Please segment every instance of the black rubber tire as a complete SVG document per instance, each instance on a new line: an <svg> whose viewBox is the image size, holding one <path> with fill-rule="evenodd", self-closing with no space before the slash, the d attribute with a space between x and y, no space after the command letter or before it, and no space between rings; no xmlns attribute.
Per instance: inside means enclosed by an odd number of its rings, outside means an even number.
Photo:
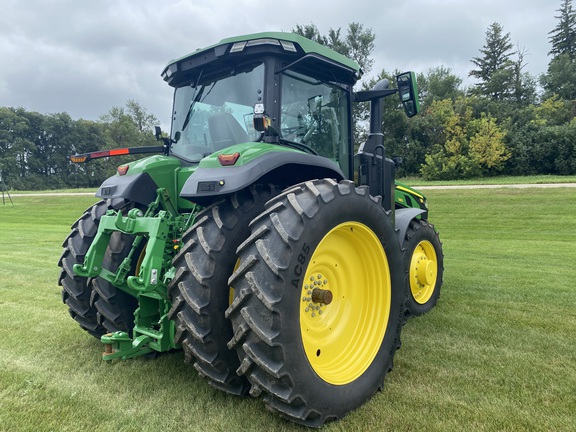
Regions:
<svg viewBox="0 0 576 432"><path fill-rule="evenodd" d="M370 196L366 187L355 188L351 181L334 182L331 178L303 183L288 189L267 204L266 210L250 224L252 233L239 249L240 265L230 279L230 284L235 287L235 298L226 313L232 321L235 334L228 346L236 349L242 361L238 372L247 376L253 386L250 392L254 397L262 394L268 408L297 423L312 427L321 427L325 422L338 419L362 404L383 386L384 376L393 368L393 357L400 344L400 335L404 313L406 275L402 262L402 252L389 216L381 206L381 199ZM310 299L301 298L304 275L319 244L332 229L350 221L365 225L376 237L376 242L382 245L390 272L390 307L385 332L375 345L375 355L365 370L352 380L341 385L330 384L316 373L306 355L301 330L301 301ZM344 260L335 263L345 265Z"/></svg>
<svg viewBox="0 0 576 432"><path fill-rule="evenodd" d="M168 317L176 322L176 330L175 341L183 346L186 362L193 362L200 375L206 378L211 385L232 394L245 395L251 387L245 377L238 376L235 371L240 366L236 351L227 349L227 343L233 335L231 322L225 318L225 312L229 305L230 291L228 280L237 262L236 248L249 236L249 222L264 209L264 204L277 193L273 186L256 185L228 196L211 205L198 214L195 224L184 234L184 245L180 253L174 258L173 263L176 269L176 274L168 289L172 304Z"/></svg>
<svg viewBox="0 0 576 432"><path fill-rule="evenodd" d="M410 223L403 243L404 257L404 262L409 273L408 280L408 293L406 305L406 317L419 316L432 310L438 301L443 281L443 255L442 246L439 237L432 224L425 220L414 219ZM431 296L423 302L416 299L410 286L411 281L416 276L410 271L412 257L416 249L421 242L426 242L433 247L436 257L436 279Z"/></svg>
<svg viewBox="0 0 576 432"><path fill-rule="evenodd" d="M61 269L58 283L62 288L62 300L68 307L71 317L87 332L98 339L110 330L103 325L102 320L98 315L98 310L95 304L96 298L92 279L78 276L73 272L73 264L83 264L85 255L89 248L97 232L100 219L108 210L122 208L125 204L124 200L101 201L86 210L83 214L72 226L71 232L63 242L64 250L57 264ZM110 307L116 308L124 304L112 296L109 300Z"/></svg>
<svg viewBox="0 0 576 432"><path fill-rule="evenodd" d="M85 255L97 232L100 219L112 205L104 201L100 201L87 209L79 219L74 222L71 228L71 233L67 236L62 245L64 250L57 264L61 269L58 281L58 285L62 286L62 300L68 306L70 315L82 328L95 337L99 338L106 333L106 329L98 323L96 309L92 302L92 287L91 282L88 278L77 276L73 271L73 264L83 264Z"/></svg>

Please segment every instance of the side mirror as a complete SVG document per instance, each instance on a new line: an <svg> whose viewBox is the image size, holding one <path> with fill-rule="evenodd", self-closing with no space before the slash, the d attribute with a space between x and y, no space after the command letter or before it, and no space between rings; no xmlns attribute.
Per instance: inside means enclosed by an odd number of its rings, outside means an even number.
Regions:
<svg viewBox="0 0 576 432"><path fill-rule="evenodd" d="M415 73L413 72L405 72L396 77L399 96L404 108L405 112L408 117L412 117L418 114L420 111L418 92L418 88Z"/></svg>

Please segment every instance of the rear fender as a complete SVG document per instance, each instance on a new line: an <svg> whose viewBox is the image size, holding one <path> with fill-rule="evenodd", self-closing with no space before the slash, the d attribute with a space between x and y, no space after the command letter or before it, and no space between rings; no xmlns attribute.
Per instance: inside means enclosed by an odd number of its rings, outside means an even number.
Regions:
<svg viewBox="0 0 576 432"><path fill-rule="evenodd" d="M98 190L95 196L105 199L121 198L135 202L147 206L156 199L158 186L148 173L143 172L135 175L123 176L113 176L104 181Z"/></svg>
<svg viewBox="0 0 576 432"><path fill-rule="evenodd" d="M255 183L270 183L285 187L309 180L323 178L332 178L338 181L345 179L345 175L334 161L320 156L295 152L271 152L263 155L242 166L218 167L199 167L188 179L182 189L180 197L199 203L204 204L217 196L228 194L241 190Z"/></svg>

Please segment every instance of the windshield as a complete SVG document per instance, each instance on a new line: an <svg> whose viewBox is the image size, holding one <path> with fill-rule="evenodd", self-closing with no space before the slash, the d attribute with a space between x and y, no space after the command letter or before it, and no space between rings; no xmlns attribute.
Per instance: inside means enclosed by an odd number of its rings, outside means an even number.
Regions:
<svg viewBox="0 0 576 432"><path fill-rule="evenodd" d="M284 71L282 80L281 127L281 134L283 139L293 142L306 145L320 155L331 159L340 164L342 169L347 172L349 160L349 111L348 92L341 87L306 76L293 71Z"/></svg>
<svg viewBox="0 0 576 432"><path fill-rule="evenodd" d="M201 81L197 86L188 86L177 88L175 92L174 109L172 123L172 137L180 130L181 136L178 142L172 146L172 153L191 161L196 162L211 153L239 143L253 141L261 135L253 127L253 113L255 104L263 100L264 66L261 64L249 66L233 75L227 75L220 78Z"/></svg>

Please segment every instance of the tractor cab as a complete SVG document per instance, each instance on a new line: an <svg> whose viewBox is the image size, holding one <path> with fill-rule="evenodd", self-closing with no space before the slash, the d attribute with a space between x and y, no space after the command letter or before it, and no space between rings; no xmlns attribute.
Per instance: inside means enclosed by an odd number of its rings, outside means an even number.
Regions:
<svg viewBox="0 0 576 432"><path fill-rule="evenodd" d="M265 33L224 40L218 44L171 62L161 75L175 90L172 123L172 154L191 163L198 162L211 153L218 152L234 145L253 142L274 144L330 159L350 178L352 166L351 119L352 87L360 75L360 68L355 62L298 35L274 33Z"/></svg>

